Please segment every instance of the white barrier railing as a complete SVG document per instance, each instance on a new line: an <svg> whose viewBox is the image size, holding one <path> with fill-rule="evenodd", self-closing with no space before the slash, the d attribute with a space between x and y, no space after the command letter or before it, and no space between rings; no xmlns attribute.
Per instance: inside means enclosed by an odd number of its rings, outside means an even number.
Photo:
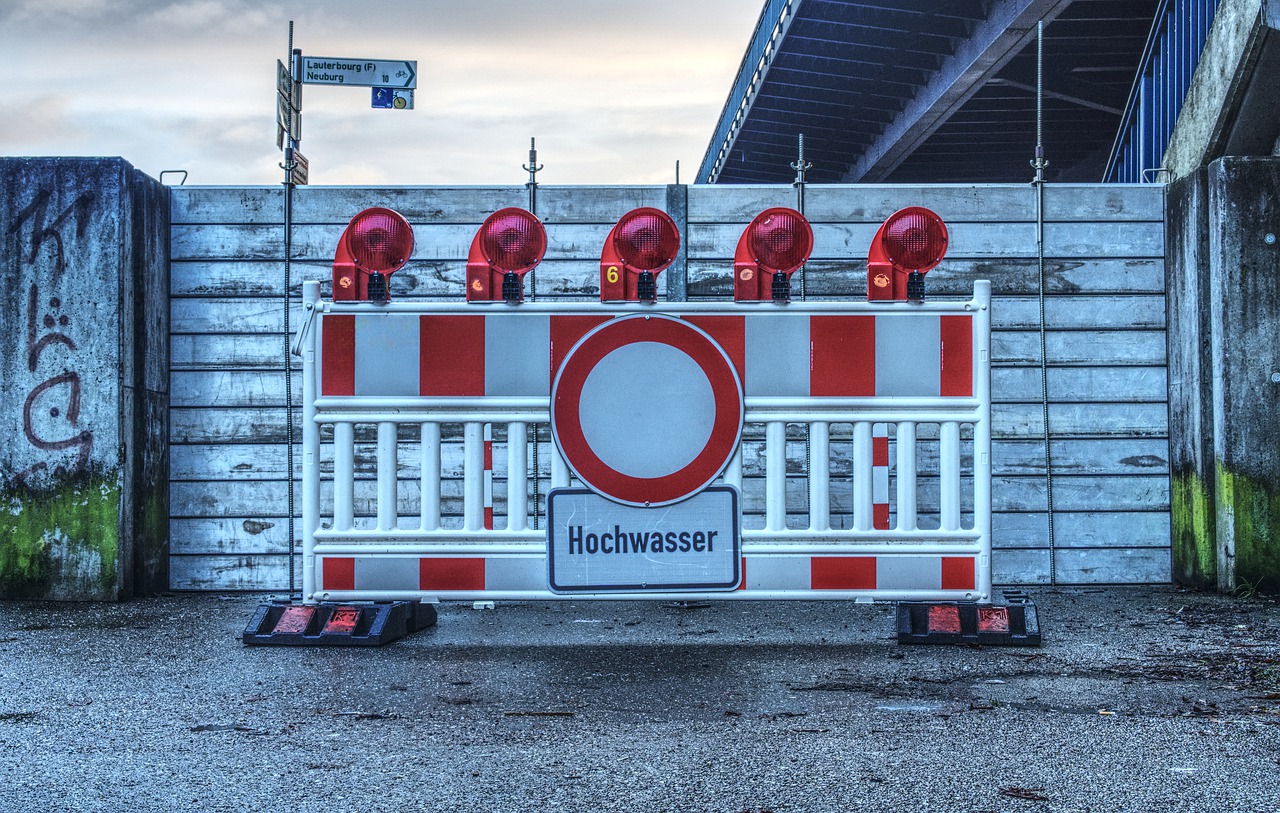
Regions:
<svg viewBox="0 0 1280 813"><path fill-rule="evenodd" d="M321 302L318 282L303 285L307 318L297 341L303 355L303 592L305 600L520 599L564 597L548 588L545 511L529 502L533 475L555 489L572 485L570 468L551 444L549 471L529 472L530 442L547 443L549 374L557 354L554 318L607 318L637 312L659 312L684 318L739 317L752 323L785 315L781 334L816 317L874 317L878 340L931 349L934 319L962 318L943 325L938 374L929 358L875 343L876 392L831 395L755 393L751 371L768 362L750 338L743 342L747 377L744 438L719 480L742 493L742 586L730 592L572 594L572 598L829 598L879 600L990 599L990 284L979 280L972 300L917 304L817 303L602 305L596 303L493 305ZM425 319L438 317L450 327L474 316L494 320L475 334L482 347L462 342L429 352ZM494 466L506 489L494 488L494 529L485 528L485 424L493 426L493 449L505 450L505 468ZM811 358L777 357L794 379L795 365L809 363L810 391L825 371ZM524 335L550 339L498 345L494 336ZM440 394L454 387L448 371L459 369L465 394ZM804 448L808 452L798 474L788 472ZM836 360L858 373L858 362Z"/></svg>

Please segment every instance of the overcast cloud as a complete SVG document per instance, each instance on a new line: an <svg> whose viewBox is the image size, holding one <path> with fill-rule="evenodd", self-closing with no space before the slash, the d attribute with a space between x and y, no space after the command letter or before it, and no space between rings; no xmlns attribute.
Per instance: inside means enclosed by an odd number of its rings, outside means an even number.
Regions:
<svg viewBox="0 0 1280 813"><path fill-rule="evenodd" d="M302 152L310 159L312 184L462 184L523 183L529 137L537 137L544 183L671 183L679 159L683 181L693 179L758 16L763 0L469 0L465 2L293 2L94 0L0 0L0 52L7 76L0 93L0 155L119 155L153 176L166 169L185 169L196 184L273 184L281 181L275 137L275 63L286 55L288 20L295 20L295 45L308 55L417 60L419 75L414 111L372 110L368 88L305 85Z"/></svg>

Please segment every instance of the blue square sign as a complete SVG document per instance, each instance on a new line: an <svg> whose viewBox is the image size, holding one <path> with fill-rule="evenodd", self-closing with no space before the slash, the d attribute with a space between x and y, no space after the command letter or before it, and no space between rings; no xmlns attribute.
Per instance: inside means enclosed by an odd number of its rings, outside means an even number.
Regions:
<svg viewBox="0 0 1280 813"><path fill-rule="evenodd" d="M372 107L382 109L395 109L400 110L413 109L413 90L387 87L372 87Z"/></svg>

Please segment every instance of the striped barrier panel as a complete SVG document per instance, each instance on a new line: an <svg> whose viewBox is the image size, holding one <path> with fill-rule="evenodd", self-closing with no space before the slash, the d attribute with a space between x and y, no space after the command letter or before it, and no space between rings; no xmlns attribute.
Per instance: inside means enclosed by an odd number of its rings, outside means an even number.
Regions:
<svg viewBox="0 0 1280 813"><path fill-rule="evenodd" d="M306 316L298 341L304 359L303 518L304 600L539 598L833 598L879 600L990 600L990 284L979 280L971 300L916 303L609 303L450 304L395 302L385 305L320 300L318 283L304 285ZM543 471L530 472L531 430L553 422L552 394L568 354L605 323L639 315L678 320L708 336L730 361L741 387L742 439L714 481L741 494L741 566L732 589L569 592L551 589L547 526L545 505L528 500L535 476L553 490L581 486L580 471L553 445Z"/></svg>

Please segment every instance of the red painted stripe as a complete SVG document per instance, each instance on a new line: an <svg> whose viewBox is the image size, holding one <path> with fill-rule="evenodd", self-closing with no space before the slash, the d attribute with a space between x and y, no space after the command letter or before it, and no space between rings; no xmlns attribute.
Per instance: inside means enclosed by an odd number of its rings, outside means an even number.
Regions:
<svg viewBox="0 0 1280 813"><path fill-rule="evenodd" d="M737 590L741 591L747 589L747 561L744 555L741 559L741 581Z"/></svg>
<svg viewBox="0 0 1280 813"><path fill-rule="evenodd" d="M877 581L876 557L853 557L824 556L811 558L811 590L842 590L875 589Z"/></svg>
<svg viewBox="0 0 1280 813"><path fill-rule="evenodd" d="M550 339L550 379L553 383L561 363L575 344L592 329L613 317L606 316L554 316L550 317L549 335Z"/></svg>
<svg viewBox="0 0 1280 813"><path fill-rule="evenodd" d="M420 376L419 393L424 396L483 396L485 392L485 323L482 315L445 316L441 315L425 315L420 317Z"/></svg>
<svg viewBox="0 0 1280 813"><path fill-rule="evenodd" d="M973 369L972 316L941 316L940 321L941 347L941 380L940 395L945 396L973 396Z"/></svg>
<svg viewBox="0 0 1280 813"><path fill-rule="evenodd" d="M485 558L421 558L419 567L420 589L425 590L454 591L477 591L485 589Z"/></svg>
<svg viewBox="0 0 1280 813"><path fill-rule="evenodd" d="M888 530L890 527L890 509L887 503L873 504L873 528L877 530Z"/></svg>
<svg viewBox="0 0 1280 813"><path fill-rule="evenodd" d="M873 445L872 452L873 456L872 465L875 467L889 467L889 446L888 437L873 437Z"/></svg>
<svg viewBox="0 0 1280 813"><path fill-rule="evenodd" d="M326 557L321 560L321 584L323 590L355 590L355 559L351 557Z"/></svg>
<svg viewBox="0 0 1280 813"><path fill-rule="evenodd" d="M354 395L355 373L355 315L328 315L323 318L323 329L321 375L321 395Z"/></svg>
<svg viewBox="0 0 1280 813"><path fill-rule="evenodd" d="M810 320L811 359L810 396L875 396L875 316L812 316Z"/></svg>
<svg viewBox="0 0 1280 813"><path fill-rule="evenodd" d="M945 590L974 590L976 585L975 568L975 559L971 557L941 557L941 588Z"/></svg>
<svg viewBox="0 0 1280 813"><path fill-rule="evenodd" d="M684 318L706 332L722 347L734 365L740 380L745 386L745 319L740 316L700 316L692 315Z"/></svg>
<svg viewBox="0 0 1280 813"><path fill-rule="evenodd" d="M492 506L485 506L483 510L483 516L484 528L487 530L494 530L494 510Z"/></svg>
<svg viewBox="0 0 1280 813"><path fill-rule="evenodd" d="M484 453L484 470L490 472L493 470L493 440L483 441Z"/></svg>

